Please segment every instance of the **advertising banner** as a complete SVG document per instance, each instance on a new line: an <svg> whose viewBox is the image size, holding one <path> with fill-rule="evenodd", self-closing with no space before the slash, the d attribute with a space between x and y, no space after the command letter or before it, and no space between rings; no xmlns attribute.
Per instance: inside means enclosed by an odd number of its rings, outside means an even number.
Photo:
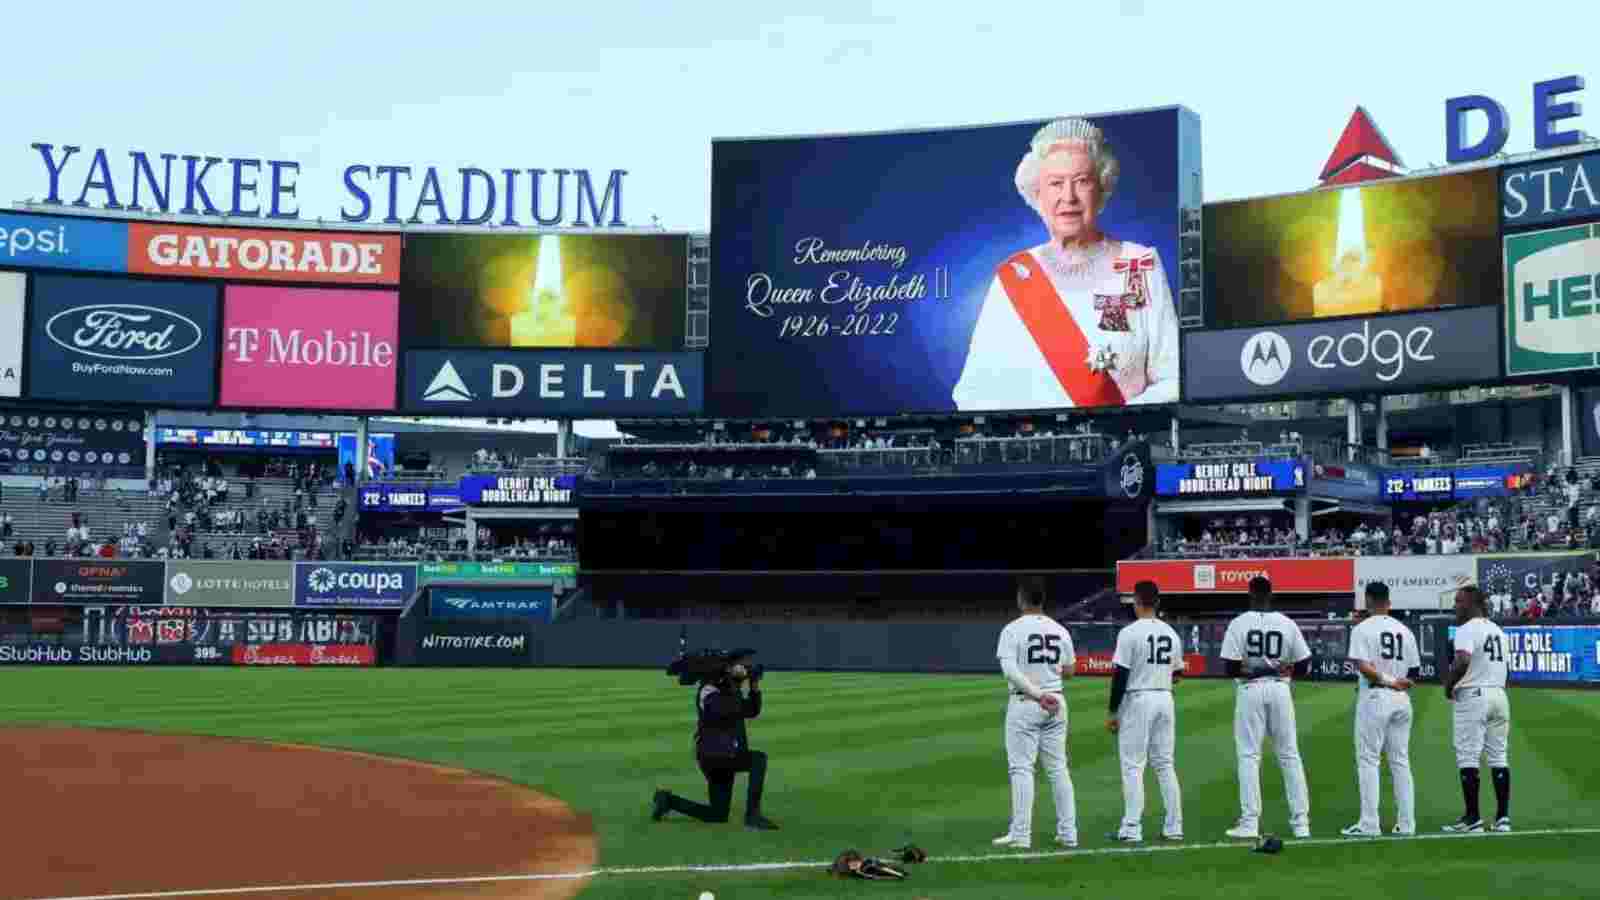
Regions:
<svg viewBox="0 0 1600 900"><path fill-rule="evenodd" d="M460 501L470 505L497 506L569 506L573 504L573 494L577 481L577 475L567 475L540 477L505 475L468 475L462 477L459 484Z"/></svg>
<svg viewBox="0 0 1600 900"><path fill-rule="evenodd" d="M424 666L521 666L528 664L531 648L531 629L528 623L505 621L492 624L486 623L425 621L417 629L416 664Z"/></svg>
<svg viewBox="0 0 1600 900"><path fill-rule="evenodd" d="M376 664L376 647L368 645L293 643L275 643L271 644L234 646L231 651L230 660L234 666L372 666Z"/></svg>
<svg viewBox="0 0 1600 900"><path fill-rule="evenodd" d="M1117 565L1117 589L1119 593L1131 594L1136 583L1143 580L1154 581L1163 593L1202 594L1217 593L1246 594L1250 579L1264 575L1272 582L1274 593L1348 593L1353 590L1355 578L1353 560L1348 558L1280 558L1196 561L1152 560L1121 561Z"/></svg>
<svg viewBox="0 0 1600 900"><path fill-rule="evenodd" d="M381 479L396 471L395 450L395 436L391 434L369 434L367 451L362 459L358 452L358 434L342 433L337 437L338 477L342 484L347 465L357 470L365 465L367 478Z"/></svg>
<svg viewBox="0 0 1600 900"><path fill-rule="evenodd" d="M505 235L467 234L416 234L405 237L401 333L406 349L620 348L676 351L684 349L688 267L688 238L681 235L609 235L548 233Z"/></svg>
<svg viewBox="0 0 1600 900"><path fill-rule="evenodd" d="M214 372L218 334L217 288L207 285L172 282L129 281L100 276L33 275L32 318L28 348L28 394L35 399L98 403L135 403L209 407L215 398Z"/></svg>
<svg viewBox="0 0 1600 900"><path fill-rule="evenodd" d="M432 511L437 512L459 509L463 506L459 491L454 485L443 487L415 484L402 484L366 483L361 486L358 499L360 510L364 512L413 512Z"/></svg>
<svg viewBox="0 0 1600 900"><path fill-rule="evenodd" d="M138 646L80 644L64 644L36 642L23 644L0 644L0 664L35 665L95 665L118 666L218 664L225 661L219 655L198 653L199 648L188 645L160 645Z"/></svg>
<svg viewBox="0 0 1600 900"><path fill-rule="evenodd" d="M1075 675L1096 675L1109 676L1113 674L1115 665L1113 652L1088 652L1075 655ZM1183 674L1188 677L1202 677L1206 671L1207 661L1205 655L1195 654L1185 654Z"/></svg>
<svg viewBox="0 0 1600 900"><path fill-rule="evenodd" d="M1463 309L1288 324L1269 329L1253 328L1185 332L1185 399L1196 402L1332 393L1399 392L1429 387L1494 381L1500 377L1499 364L1489 349L1498 346L1498 313L1492 306Z"/></svg>
<svg viewBox="0 0 1600 900"><path fill-rule="evenodd" d="M1177 402L1180 376L1177 308L1180 209L1198 207L1199 118L1186 109L1170 108L956 129L837 136L713 141L712 152L712 310L716 325L708 410L717 416L748 417L1100 407Z"/></svg>
<svg viewBox="0 0 1600 900"><path fill-rule="evenodd" d="M402 404L405 411L444 416L473 415L574 418L691 415L701 411L705 386L702 352L516 350L424 350L407 353Z"/></svg>
<svg viewBox="0 0 1600 900"><path fill-rule="evenodd" d="M1450 469L1417 469L1413 470L1394 470L1385 478L1384 495L1388 501L1438 501L1451 499L1454 493L1454 471Z"/></svg>
<svg viewBox="0 0 1600 900"><path fill-rule="evenodd" d="M439 581L496 583L551 578L565 578L576 577L578 565L571 563L520 562L487 563L473 562L441 562L437 563L422 563L420 567L420 582L425 585Z"/></svg>
<svg viewBox="0 0 1600 900"><path fill-rule="evenodd" d="M48 466L55 471L91 472L108 467L144 466L143 418L126 414L85 414L42 409L16 409L0 410L0 467L13 463Z"/></svg>
<svg viewBox="0 0 1600 900"><path fill-rule="evenodd" d="M145 274L197 278L379 285L396 285L399 281L401 236L354 232L319 232L222 228L165 223L133 223L128 226L127 271Z"/></svg>
<svg viewBox="0 0 1600 900"><path fill-rule="evenodd" d="M34 602L42 604L145 604L160 605L163 597L164 564L158 561L138 560L96 560L40 559L34 561Z"/></svg>
<svg viewBox="0 0 1600 900"><path fill-rule="evenodd" d="M221 373L221 402L222 407L339 409L384 411L393 409L397 364L397 294L391 291L296 288L229 285L225 297L225 342Z"/></svg>
<svg viewBox="0 0 1600 900"><path fill-rule="evenodd" d="M1588 683L1600 682L1600 626L1514 626L1504 628L1509 643L1507 662L1510 681L1519 682Z"/></svg>
<svg viewBox="0 0 1600 900"><path fill-rule="evenodd" d="M1572 552L1515 554L1485 554L1477 556L1477 582L1489 595L1506 595L1518 600L1527 594L1540 591L1542 586L1551 584L1558 577L1564 578L1568 573L1582 573L1595 558L1594 552L1576 551Z"/></svg>
<svg viewBox="0 0 1600 900"><path fill-rule="evenodd" d="M28 559L0 559L0 605L13 605L26 604L31 601L32 579L32 561Z"/></svg>
<svg viewBox="0 0 1600 900"><path fill-rule="evenodd" d="M1245 496L1295 492L1305 487L1305 466L1300 460L1262 459L1264 460L1162 464L1156 466L1156 496Z"/></svg>
<svg viewBox="0 0 1600 900"><path fill-rule="evenodd" d="M324 450L335 448L337 436L336 432L284 431L266 431L250 429L226 429L158 427L156 441L159 446L219 448L270 448L274 450Z"/></svg>
<svg viewBox="0 0 1600 900"><path fill-rule="evenodd" d="M1506 375L1511 376L1593 369L1600 365L1600 270L1600 222L1511 235L1504 238L1505 280Z"/></svg>
<svg viewBox="0 0 1600 900"><path fill-rule="evenodd" d="M294 604L298 607L335 607L401 609L416 588L416 564L301 562L295 564Z"/></svg>
<svg viewBox="0 0 1600 900"><path fill-rule="evenodd" d="M168 604L202 607L292 607L294 576L292 564L286 562L214 561L181 560L167 563L165 600Z"/></svg>
<svg viewBox="0 0 1600 900"><path fill-rule="evenodd" d="M1499 283L1499 189L1494 168L1440 176L1382 180L1336 190L1323 190L1205 205L1204 216L1204 273L1208 326L1221 328L1498 303L1493 286Z"/></svg>
<svg viewBox="0 0 1600 900"><path fill-rule="evenodd" d="M1524 465L1478 466L1457 468L1454 473L1454 496L1458 499L1467 499L1483 496L1507 496L1526 486L1533 477L1532 467Z"/></svg>
<svg viewBox="0 0 1600 900"><path fill-rule="evenodd" d="M1554 159L1543 159L1519 165L1502 167L1499 171L1502 188L1502 223L1505 228L1571 222L1600 217L1600 151Z"/></svg>
<svg viewBox="0 0 1600 900"><path fill-rule="evenodd" d="M1345 499L1372 501L1378 498L1382 473L1379 469L1355 463L1323 464L1313 464L1309 492L1312 496L1335 497Z"/></svg>
<svg viewBox="0 0 1600 900"><path fill-rule="evenodd" d="M451 586L436 586L429 589L429 608L431 617L447 619L458 618L479 619L518 618L548 622L553 614L553 591L549 588L467 588Z"/></svg>
<svg viewBox="0 0 1600 900"><path fill-rule="evenodd" d="M0 265L6 266L116 272L127 271L128 226L121 222L107 222L68 217L0 213Z"/></svg>
<svg viewBox="0 0 1600 900"><path fill-rule="evenodd" d="M16 398L21 396L21 384L23 361L23 343L27 277L24 273L0 272L0 398Z"/></svg>
<svg viewBox="0 0 1600 900"><path fill-rule="evenodd" d="M1447 610L1453 608L1455 591L1460 588L1477 582L1477 558L1470 555L1426 555L1422 556L1362 556L1355 559L1355 600L1357 608L1365 608L1364 593L1368 583L1381 582L1389 586L1392 607L1401 610Z"/></svg>

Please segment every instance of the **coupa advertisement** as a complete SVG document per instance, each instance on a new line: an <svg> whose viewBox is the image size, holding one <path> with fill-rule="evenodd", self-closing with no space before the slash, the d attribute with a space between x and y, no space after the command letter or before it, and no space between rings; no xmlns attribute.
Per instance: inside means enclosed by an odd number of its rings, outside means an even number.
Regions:
<svg viewBox="0 0 1600 900"><path fill-rule="evenodd" d="M163 405L210 406L215 398L214 370L218 344L218 300L215 286L188 283L132 281L102 277L35 274L33 278L32 321L28 344L28 395L34 399L94 403L159 403Z"/></svg>
<svg viewBox="0 0 1600 900"><path fill-rule="evenodd" d="M402 609L416 588L416 565L410 564L314 562L308 563L295 563L294 605L298 607L329 608Z"/></svg>
<svg viewBox="0 0 1600 900"><path fill-rule="evenodd" d="M1180 371L1176 298L1181 209L1199 204L1199 118L1181 107L960 129L841 136L714 141L712 151L712 255L716 338L711 345L708 411L718 416L819 415L1100 407L1177 402Z"/></svg>

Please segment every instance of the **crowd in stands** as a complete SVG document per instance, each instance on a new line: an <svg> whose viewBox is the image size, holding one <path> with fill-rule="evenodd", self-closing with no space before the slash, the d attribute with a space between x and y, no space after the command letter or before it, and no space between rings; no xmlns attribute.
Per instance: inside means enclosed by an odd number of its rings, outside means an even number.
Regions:
<svg viewBox="0 0 1600 900"><path fill-rule="evenodd" d="M169 541L154 554L160 558L222 558L259 560L326 559L318 493L334 481L334 468L311 462L288 461L267 464L265 471L290 482L293 490L277 504L264 495L252 516L250 506L257 496L258 483L254 475L244 478L242 503L232 505L235 490L219 467L213 464L195 468L179 465L167 467L151 484L151 496L164 499ZM255 535L249 543L228 540L220 551L209 541L196 539L200 534L225 535ZM347 504L341 496L332 511L335 526L347 515Z"/></svg>

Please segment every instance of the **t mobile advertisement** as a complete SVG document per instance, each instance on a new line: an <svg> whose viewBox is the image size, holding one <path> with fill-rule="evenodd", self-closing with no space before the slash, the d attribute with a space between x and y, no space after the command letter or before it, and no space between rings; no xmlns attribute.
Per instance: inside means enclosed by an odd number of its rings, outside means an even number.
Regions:
<svg viewBox="0 0 1600 900"><path fill-rule="evenodd" d="M388 411L393 408L398 357L398 294L391 291L297 288L234 285L226 288L220 405L244 408L298 408Z"/></svg>

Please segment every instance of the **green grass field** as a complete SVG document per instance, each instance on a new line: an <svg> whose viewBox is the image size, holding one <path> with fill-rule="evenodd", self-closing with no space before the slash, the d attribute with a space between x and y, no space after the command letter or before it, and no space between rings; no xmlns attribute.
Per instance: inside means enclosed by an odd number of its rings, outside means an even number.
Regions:
<svg viewBox="0 0 1600 900"><path fill-rule="evenodd" d="M1600 827L1600 770L1592 743L1600 728L1600 693L1513 690L1514 819L1518 830L1591 829L1586 833L1345 842L1337 835L1357 814L1349 685L1296 686L1301 744L1311 788L1315 844L1290 844L1277 858L1216 846L1238 813L1231 731L1232 683L1191 681L1178 688L1178 767L1184 790L1187 848L1152 852L1101 852L1122 809L1115 746L1103 727L1107 681L1081 678L1069 683L1070 751L1084 853L997 860L939 861L939 857L992 856L989 840L1005 831L1009 800L1001 733L1005 694L999 677L778 673L767 678L767 715L751 725L752 743L772 756L766 808L784 830L765 834L671 817L656 825L647 818L650 793L659 784L702 799L704 787L691 760L692 692L655 671L28 669L6 671L0 719L7 723L60 723L274 739L392 754L498 774L558 796L595 819L603 868L825 861L848 845L876 855L913 839L936 857L901 884L832 881L817 869L598 875L582 898L689 898L711 889L719 900L765 897L1004 898L1114 897L1118 900L1203 897L1600 897L1600 866L1592 846ZM1418 720L1411 745L1420 831L1431 835L1459 814L1460 799L1449 738L1449 707L1435 685L1414 692ZM1288 833L1281 781L1270 753L1263 766L1264 830ZM1035 849L1052 848L1050 794L1041 776L1035 823ZM1159 791L1148 776L1146 837L1159 834ZM1388 779L1384 774L1384 827L1394 824ZM1492 791L1484 778L1483 810L1493 812ZM733 813L742 817L743 779Z"/></svg>

